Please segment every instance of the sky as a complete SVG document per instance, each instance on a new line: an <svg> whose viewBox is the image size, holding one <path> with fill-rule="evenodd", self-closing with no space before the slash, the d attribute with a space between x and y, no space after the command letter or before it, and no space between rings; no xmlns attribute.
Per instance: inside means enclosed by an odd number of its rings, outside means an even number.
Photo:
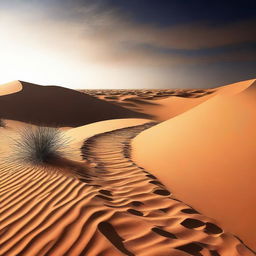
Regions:
<svg viewBox="0 0 256 256"><path fill-rule="evenodd" d="M58 85L76 89L80 89L157 88L210 88L238 81L256 78L256 0L229 1L159 0L0 0L0 84L15 80L20 80L45 85Z"/></svg>

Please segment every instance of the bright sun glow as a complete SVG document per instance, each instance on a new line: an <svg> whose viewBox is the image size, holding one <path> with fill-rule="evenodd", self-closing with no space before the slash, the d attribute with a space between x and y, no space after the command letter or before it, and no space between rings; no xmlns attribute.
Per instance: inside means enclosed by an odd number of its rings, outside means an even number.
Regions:
<svg viewBox="0 0 256 256"><path fill-rule="evenodd" d="M57 19L48 19L42 14L29 9L18 12L7 13L0 9L0 33L1 37L0 44L0 57L1 55L0 68L1 72L0 79L0 84L6 83L15 80L20 80L45 85L59 85L74 88L154 88L156 85L161 86L161 82L170 84L168 80L159 72L152 72L152 67L140 65L141 56L120 55L117 47L108 37L104 42L95 32L95 28L89 24L83 23L82 25ZM132 59L132 62L126 61Z"/></svg>
<svg viewBox="0 0 256 256"><path fill-rule="evenodd" d="M75 88L135 88L144 84L145 77L150 80L149 86L155 84L155 77L151 77L147 70L129 65L122 66L118 64L112 65L107 62L95 60L94 56L98 56L100 50L95 46L97 41L94 42L86 37L81 38L81 28L70 27L65 24L54 23L50 24L38 23L35 18L36 25L32 22L35 20L26 20L24 17L14 16L9 17L1 13L0 28L1 39L0 42L0 57L1 55L0 68L1 72L0 79L0 84L15 80L21 80L46 85L60 85Z"/></svg>
<svg viewBox="0 0 256 256"><path fill-rule="evenodd" d="M0 71L1 69L0 84L15 80L21 80L34 82L44 84L60 84L72 87L86 87L86 82L88 87L89 86L88 82L92 80L95 87L100 86L100 84L94 76L95 72L100 70L84 62L77 61L77 60L68 54L61 54L61 52L52 50L48 47L44 47L36 42L31 41L29 35L20 35L19 31L10 33L7 28L5 30L1 25L1 35L0 48L1 54ZM56 45L60 43L59 41L55 41ZM68 49L62 49L65 51Z"/></svg>

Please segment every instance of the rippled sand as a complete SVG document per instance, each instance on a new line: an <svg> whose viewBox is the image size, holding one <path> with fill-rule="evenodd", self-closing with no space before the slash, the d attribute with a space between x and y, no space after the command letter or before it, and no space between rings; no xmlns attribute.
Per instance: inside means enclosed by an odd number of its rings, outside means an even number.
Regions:
<svg viewBox="0 0 256 256"><path fill-rule="evenodd" d="M1 112L9 116L22 114L18 120L25 121L5 120L6 127L0 127L1 150L0 169L1 184L0 189L1 206L0 211L0 255L7 256L110 256L121 255L160 256L251 256L255 254L246 242L242 242L240 234L233 234L226 226L224 217L217 221L209 217L215 212L223 212L216 202L216 211L200 207L207 204L207 193L211 189L200 191L205 197L203 202L191 184L200 189L206 188L181 170L172 174L174 161L171 156L180 152L176 147L184 147L181 153L186 153L178 163L187 163L189 167L195 167L188 156L195 154L197 145L191 148L183 132L196 127L197 121L186 122L186 115L198 108L203 110L221 95L232 97L248 90L250 96L253 89L247 81L238 84L221 87L211 90L162 90L126 91L122 90L108 91L89 91L89 96L76 92L66 95L70 90L52 87L41 88L30 84L25 84L26 89L21 92L5 95L0 104L11 106L6 112L3 107ZM54 91L48 105L54 107L54 97L60 89L74 105L77 99L89 99L83 106L96 106L98 101L97 116L87 113L88 109L80 111L78 116L62 114L58 117L62 131L71 138L72 159L64 159L59 167L46 165L33 166L28 163L11 162L11 156L16 153L10 146L10 139L19 129L28 125L27 120L32 117L33 123L37 125L39 112L26 115L25 109L33 110L31 105L36 99L26 101L31 90L38 100L42 89L45 97ZM46 109L40 117L42 121L47 122L47 115L51 116L49 123L53 124L54 119L62 105L67 109L71 107L63 100L52 113ZM194 133L193 138L199 141L209 129ZM204 182L217 186L220 182L213 179L209 180L203 177ZM184 137L183 144L174 143L172 139L174 133L177 140ZM20 109L11 100L17 99L27 105L21 105ZM176 123L177 118L185 119L182 128ZM252 109L253 104L248 100L244 109ZM201 166L199 173L206 174L208 169ZM76 126L84 122L88 125L72 128L63 126ZM224 172L219 158L220 175ZM194 168L192 173L196 177L198 171ZM134 119L143 116L151 119ZM190 198L195 199L190 207ZM183 190L190 196L184 197ZM107 112L118 109L116 113ZM134 117L129 119L116 119L128 117ZM217 100L217 105L221 104L221 100ZM253 181L253 175L247 179ZM211 126L211 119L206 122ZM212 153L205 150L208 155Z"/></svg>

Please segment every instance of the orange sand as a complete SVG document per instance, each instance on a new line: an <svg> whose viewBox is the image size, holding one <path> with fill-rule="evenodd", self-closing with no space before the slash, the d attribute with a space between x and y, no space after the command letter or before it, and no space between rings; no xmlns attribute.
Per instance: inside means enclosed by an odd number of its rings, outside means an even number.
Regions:
<svg viewBox="0 0 256 256"><path fill-rule="evenodd" d="M255 79L245 82L231 85L222 88L219 94L198 106L174 118L164 122L143 132L134 139L133 146L133 158L136 163L153 173L173 192L176 197L191 205L203 213L218 220L223 227L237 235L251 247L256 248L255 237L256 224L255 220L256 212L256 192L255 188L256 176L255 170L256 164L256 100L256 89Z"/></svg>
<svg viewBox="0 0 256 256"><path fill-rule="evenodd" d="M145 125L132 128L117 130L94 137L89 138L84 145L81 152L84 158L89 157L99 164L99 169L87 168L80 179L76 178L77 169L73 169L73 175L67 176L63 174L62 168L45 168L6 162L1 163L1 174L2 182L0 190L1 198L1 220L0 224L1 236L1 242L0 255L6 255L47 256L64 255L76 256L83 255L89 256L104 255L153 256L160 255L164 256L215 255L229 256L234 255L252 256L253 254L237 239L231 234L217 226L215 221L200 214L185 204L174 199L169 192L156 178L132 163L127 154L127 142L140 131L147 128Z"/></svg>
<svg viewBox="0 0 256 256"><path fill-rule="evenodd" d="M18 81L14 81L12 82L0 85L0 96L7 95L11 94L16 93L22 90L22 84Z"/></svg>
<svg viewBox="0 0 256 256"><path fill-rule="evenodd" d="M0 230L1 238L0 255L53 256L61 255L74 256L119 256L124 255L135 256L250 256L254 255L245 245L254 248L255 214L255 157L256 139L255 130L256 122L255 107L256 85L250 85L255 81L246 81L210 90L185 90L165 92L150 91L142 92L128 92L109 102L65 88L52 86L45 87L18 81L0 88L0 110L0 117L12 120L5 120L6 126L0 128L0 175L1 179L0 194L1 201L0 216ZM60 159L51 166L12 162L10 157L16 154L12 146L12 137L18 138L17 131L30 123L46 125L59 125L65 136L70 139L69 149L71 154ZM148 119L169 120L157 125ZM244 240L245 244L239 241L232 233ZM195 209L186 205L191 204Z"/></svg>

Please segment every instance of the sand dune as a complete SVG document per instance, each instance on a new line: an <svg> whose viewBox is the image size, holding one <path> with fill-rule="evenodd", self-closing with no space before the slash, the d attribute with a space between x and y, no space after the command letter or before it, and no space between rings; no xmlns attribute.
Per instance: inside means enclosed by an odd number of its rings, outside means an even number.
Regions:
<svg viewBox="0 0 256 256"><path fill-rule="evenodd" d="M146 115L129 110L95 98L79 92L65 88L56 86L41 86L24 82L21 82L23 89L17 93L0 96L0 118L15 120L48 126L78 126L104 120L123 118L147 118Z"/></svg>
<svg viewBox="0 0 256 256"><path fill-rule="evenodd" d="M223 86L212 89L181 89L173 90L169 89L157 90L91 90L81 90L81 91L103 100L107 101L134 111L148 115L153 119L157 121L164 121L183 113L192 108L217 95L233 95L238 93L247 88L253 80L249 80Z"/></svg>
<svg viewBox="0 0 256 256"><path fill-rule="evenodd" d="M163 121L182 113L207 100L220 92L232 91L225 86L218 89L208 90L165 90L161 91L157 90L131 91L121 91L118 95L114 92L110 91L111 95L103 97L96 91L90 93L100 99L97 99L89 95L65 88L56 86L41 86L24 82L17 81L0 86L0 118L15 120L48 126L79 126L104 120L124 118L142 118L153 119L159 121ZM240 87L245 86L241 83Z"/></svg>
<svg viewBox="0 0 256 256"><path fill-rule="evenodd" d="M132 128L127 128L97 135L88 139L84 144L82 151L84 159L90 157L99 163L99 167L88 169L86 175L87 179L63 176L61 171L57 169L48 170L40 167L24 166L2 163L1 168L2 185L0 189L2 203L0 228L1 232L0 255L24 255L28 256L43 255L54 256L59 255L76 256L117 255L160 256L219 255L227 256L234 255L252 255L252 253L232 235L223 231L212 219L207 218L185 204L175 199L167 189L152 175L145 170L135 165L129 158L130 153L129 142L138 133L155 124L146 124Z"/></svg>
<svg viewBox="0 0 256 256"><path fill-rule="evenodd" d="M256 175L255 171L256 161L255 157L256 149L256 88L255 80L243 82L222 88L223 92L188 111L174 118L164 122L143 132L135 138L133 145L133 158L137 164L145 168L157 176L180 199L191 205L208 216L218 220L224 228L237 235L252 248L256 249L255 238L256 222L255 224L256 209L255 205L256 199Z"/></svg>
<svg viewBox="0 0 256 256"><path fill-rule="evenodd" d="M0 85L0 96L7 95L11 94L16 93L22 90L22 84L18 81L15 81L5 84Z"/></svg>
<svg viewBox="0 0 256 256"><path fill-rule="evenodd" d="M145 89L143 90L80 90L83 92L91 95L97 98L107 101L134 111L148 115L153 119L157 121L163 121L173 117L184 112L205 101L209 98L218 93L218 89L175 89L149 90Z"/></svg>
<svg viewBox="0 0 256 256"><path fill-rule="evenodd" d="M9 256L19 255L30 256L114 256L118 255L159 256L248 256L256 255L247 246L254 248L255 184L255 175L252 168L256 166L254 158L256 145L255 129L256 123L255 106L256 84L251 80L210 90L178 90L114 91L109 94L99 91L91 95L55 86L44 87L23 82L15 82L10 86L5 87L5 95L0 97L0 117L12 120L4 120L6 125L0 129L0 170L1 184L0 188L1 208L0 234L1 240L0 255ZM28 123L55 126L61 126L61 131L70 141L68 148L70 152L53 164L36 164L13 161L13 157L18 152L12 147L13 139L19 129L31 125ZM171 119L159 124L149 119L164 120Z"/></svg>
<svg viewBox="0 0 256 256"><path fill-rule="evenodd" d="M235 95L240 93L250 88L255 87L252 85L255 81L255 79L251 79L251 80L242 81L235 83L218 87L218 91L220 95L224 96L225 95Z"/></svg>

